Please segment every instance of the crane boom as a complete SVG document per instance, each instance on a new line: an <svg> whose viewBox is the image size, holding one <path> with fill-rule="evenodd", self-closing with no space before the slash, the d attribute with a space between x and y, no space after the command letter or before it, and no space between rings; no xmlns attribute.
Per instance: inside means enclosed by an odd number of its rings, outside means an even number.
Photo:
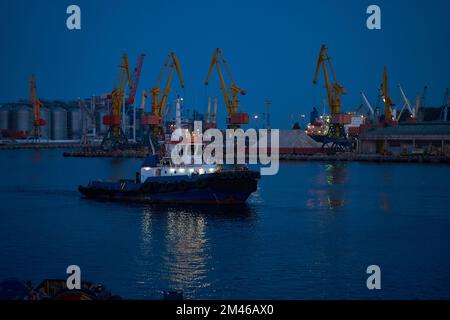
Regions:
<svg viewBox="0 0 450 320"><path fill-rule="evenodd" d="M411 105L409 100L406 96L401 86L402 85L399 85L399 89L401 93L401 94L406 106L407 106L408 110L412 116L413 117L415 118L415 111L413 107ZM402 112L401 111L398 118L400 118L400 116Z"/></svg>
<svg viewBox="0 0 450 320"><path fill-rule="evenodd" d="M155 148L152 139L154 139L156 143L161 137L164 137L164 118L168 111L166 104L167 98L169 93L174 71L176 70L180 81L181 89L185 86L181 70L179 60L172 51L168 56L163 66L162 70L157 79L155 86L147 93L144 91L142 96L141 105L142 125L148 126L148 134L144 141L149 143L154 154ZM152 95L151 110L151 115L147 116L145 113L145 108L146 98L150 95ZM160 86L160 84L169 66L170 66L170 70L163 92Z"/></svg>
<svg viewBox="0 0 450 320"><path fill-rule="evenodd" d="M387 69L385 65L382 80L381 91L383 99L383 101L385 105L385 120L389 121L393 120L392 107L392 101L389 95L388 86L388 85Z"/></svg>
<svg viewBox="0 0 450 320"><path fill-rule="evenodd" d="M328 52L327 44L323 44L320 49L315 70L315 74L313 84L317 84L320 70L322 67L323 71L326 91L328 99L328 103L330 110L331 119L326 139L324 140L323 145L330 143L332 148L336 148L340 150L350 150L350 145L347 139L344 125L351 122L351 118L349 115L341 113L341 94L346 94L347 92L345 88L338 82ZM330 74L331 72L331 80L330 78Z"/></svg>
<svg viewBox="0 0 450 320"><path fill-rule="evenodd" d="M116 79L114 88L111 93L112 107L110 115L104 116L103 121L104 124L109 126L109 129L102 142L102 146L106 149L110 149L122 146L128 144L128 140L125 135L121 127L122 119L122 108L125 102L125 86L127 82L130 92L132 87L131 75L127 56L124 52L119 68L119 71Z"/></svg>
<svg viewBox="0 0 450 320"><path fill-rule="evenodd" d="M224 58L221 49L217 48L212 55L210 64L205 82L205 85L208 87L212 71L216 65L217 72L219 76L220 85L221 89L223 95L228 116L228 124L234 127L238 127L242 124L248 123L248 114L238 112L239 108L238 94L245 95L245 91L237 86ZM226 72L228 77L232 81L229 87L230 93L227 89L221 67L221 62Z"/></svg>
<svg viewBox="0 0 450 320"><path fill-rule="evenodd" d="M374 110L367 98L365 94L361 90L361 95L364 102L368 108L372 116L374 116Z"/></svg>
<svg viewBox="0 0 450 320"><path fill-rule="evenodd" d="M132 85L127 101L127 105L133 105L135 100L136 93L142 69L145 56L145 54L141 54L138 58L133 74L133 80Z"/></svg>
<svg viewBox="0 0 450 320"><path fill-rule="evenodd" d="M325 44L321 46L318 58L313 83L317 85L320 68L322 67L324 74L325 81L325 85L327 93L331 116L333 116L341 112L341 103L340 94L346 94L345 88L337 81L335 73L331 63L331 59L328 53L328 49ZM330 78L328 72L329 67L332 77L333 83L330 82ZM328 63L328 68L326 67Z"/></svg>
<svg viewBox="0 0 450 320"><path fill-rule="evenodd" d="M41 101L37 98L37 91L35 75L33 73L30 80L30 88L29 86L30 94L30 102L33 108L34 119L33 123L34 127L34 138L39 139L40 137L40 127L45 125L46 123L44 119L41 119L40 114L40 109L43 105Z"/></svg>
<svg viewBox="0 0 450 320"><path fill-rule="evenodd" d="M155 125L159 125L163 116L163 112L166 104L168 94L169 94L171 82L173 77L174 70L176 69L180 82L181 88L185 87L183 77L181 71L180 64L178 59L172 51L168 56L163 66L163 68L157 80L154 88L152 88L146 96L152 94L152 116L153 118L150 124ZM162 96L160 99L161 90L160 83L162 80L170 63L170 68L169 75L166 82Z"/></svg>
<svg viewBox="0 0 450 320"><path fill-rule="evenodd" d="M223 94L228 114L231 114L233 111L232 101L230 99L223 75L221 70L220 61L219 59L222 58L222 53L220 48L217 48L215 52L213 54L211 60L210 65L205 83L205 85L209 85L209 81L215 65L216 66L219 77L220 82L221 90Z"/></svg>
<svg viewBox="0 0 450 320"><path fill-rule="evenodd" d="M131 75L127 55L123 54L122 60L119 68L119 72L117 76L115 86L111 94L112 96L112 115L115 117L119 117L119 121L121 121L121 114L126 82L127 81L130 91L132 87Z"/></svg>
<svg viewBox="0 0 450 320"><path fill-rule="evenodd" d="M162 98L160 102L159 112L158 116L161 117L163 116L163 111L166 104L167 98L169 92L174 70L176 69L180 82L181 88L184 88L184 82L181 71L180 65L178 59L172 51L170 55L172 59L172 62L169 75L167 80L166 83Z"/></svg>

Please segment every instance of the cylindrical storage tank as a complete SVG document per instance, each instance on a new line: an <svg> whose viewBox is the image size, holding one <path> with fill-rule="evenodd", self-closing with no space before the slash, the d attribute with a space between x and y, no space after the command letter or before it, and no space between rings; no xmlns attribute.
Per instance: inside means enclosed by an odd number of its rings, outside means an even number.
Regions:
<svg viewBox="0 0 450 320"><path fill-rule="evenodd" d="M81 137L81 128L82 126L81 121L82 121L80 109L72 109L67 112L68 117L68 135L69 139L80 139Z"/></svg>
<svg viewBox="0 0 450 320"><path fill-rule="evenodd" d="M103 117L109 114L107 108L100 108L102 109L98 109L95 113L96 124L96 128L97 134L103 134L107 132L108 128L107 126L103 124Z"/></svg>
<svg viewBox="0 0 450 320"><path fill-rule="evenodd" d="M49 109L45 107L41 107L40 112L40 118L44 120L45 120L46 124L43 126L41 126L41 137L45 139L50 139L51 137L51 113Z"/></svg>
<svg viewBox="0 0 450 320"><path fill-rule="evenodd" d="M33 113L32 108L26 105L16 105L18 106L14 106L10 109L12 113L11 117L12 123L12 129L16 130L25 131L29 133L31 133L33 126Z"/></svg>
<svg viewBox="0 0 450 320"><path fill-rule="evenodd" d="M0 107L0 130L6 130L10 129L10 111L7 105L4 105Z"/></svg>
<svg viewBox="0 0 450 320"><path fill-rule="evenodd" d="M54 140L66 140L67 138L67 112L64 108L58 107L54 107L51 111L51 139Z"/></svg>

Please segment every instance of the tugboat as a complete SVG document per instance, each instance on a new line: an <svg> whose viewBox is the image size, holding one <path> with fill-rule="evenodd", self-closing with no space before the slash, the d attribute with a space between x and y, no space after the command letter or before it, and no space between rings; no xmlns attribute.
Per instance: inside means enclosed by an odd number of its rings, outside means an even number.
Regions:
<svg viewBox="0 0 450 320"><path fill-rule="evenodd" d="M249 170L247 166L241 165L226 166L218 165L193 165L177 166L172 163L170 158L160 159L159 155L149 155L141 166L140 171L136 173L136 180L123 179L115 182L110 182L98 180L92 181L86 186L79 186L79 192L87 198L107 200L173 204L240 204L245 203L249 196L257 190L257 182L260 177L260 172Z"/></svg>

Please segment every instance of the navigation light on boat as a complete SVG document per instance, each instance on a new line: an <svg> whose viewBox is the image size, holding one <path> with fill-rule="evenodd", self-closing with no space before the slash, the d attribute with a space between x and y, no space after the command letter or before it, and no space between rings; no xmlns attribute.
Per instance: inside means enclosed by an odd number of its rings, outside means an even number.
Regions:
<svg viewBox="0 0 450 320"><path fill-rule="evenodd" d="M209 172L213 173L214 172L214 168L209 168Z"/></svg>
<svg viewBox="0 0 450 320"><path fill-rule="evenodd" d="M175 171L175 169L171 168L170 171L170 173L174 173Z"/></svg>
<svg viewBox="0 0 450 320"><path fill-rule="evenodd" d="M148 171L152 168L149 167L144 167L143 170Z"/></svg>
<svg viewBox="0 0 450 320"><path fill-rule="evenodd" d="M199 169L199 174L201 175L205 173L205 170L202 168Z"/></svg>

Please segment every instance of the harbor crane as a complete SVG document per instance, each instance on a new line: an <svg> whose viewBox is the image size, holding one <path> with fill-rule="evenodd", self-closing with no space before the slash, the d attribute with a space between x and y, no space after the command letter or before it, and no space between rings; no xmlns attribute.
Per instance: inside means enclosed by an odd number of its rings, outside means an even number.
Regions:
<svg viewBox="0 0 450 320"><path fill-rule="evenodd" d="M142 96L141 105L142 124L149 126L154 139L160 139L163 134L164 125L163 121L164 115L164 110L166 106L168 96L171 86L174 71L176 70L180 81L181 88L183 89L185 85L181 71L179 60L172 51L168 56L163 66L163 68L158 78L154 87L147 93L144 91ZM152 97L151 108L152 108L150 116L145 116L145 108L146 98L151 95ZM164 87L163 91L160 84L168 68L170 68L169 74ZM147 142L152 143L149 129L148 137L150 141L144 141Z"/></svg>
<svg viewBox="0 0 450 320"><path fill-rule="evenodd" d="M372 117L376 116L375 115L374 109L373 108L368 99L364 93L364 92L361 91L360 93L364 103L367 107L369 110L371 118Z"/></svg>
<svg viewBox="0 0 450 320"><path fill-rule="evenodd" d="M224 58L221 49L217 48L213 53L211 60L210 65L205 83L208 87L212 71L215 65L219 76L220 85L227 111L227 124L228 128L236 129L241 127L242 124L249 124L249 117L247 113L243 113L239 112L239 104L238 95L244 95L247 93L238 86L237 86ZM228 91L221 68L221 63L225 70L229 79L230 79L231 83Z"/></svg>
<svg viewBox="0 0 450 320"><path fill-rule="evenodd" d="M313 83L317 85L320 68L323 68L324 77L331 117L331 121L326 139L324 139L323 147L331 142L331 147L343 151L349 149L349 143L345 134L344 125L351 122L351 118L346 114L341 113L341 95L347 93L346 89L338 82L331 62L331 57L329 56L327 47L324 43L320 48ZM332 78L332 83L329 75L328 68L329 68Z"/></svg>
<svg viewBox="0 0 450 320"><path fill-rule="evenodd" d="M398 86L401 94L404 101L404 104L401 110L396 119L398 122L405 108L406 106L408 110L409 111L411 120L415 120L416 118L417 110L414 108L412 106L409 100L405 94L400 84Z"/></svg>
<svg viewBox="0 0 450 320"><path fill-rule="evenodd" d="M41 127L46 125L46 121L40 117L40 109L43 105L43 104L37 97L37 91L35 75L33 74L32 74L29 85L30 97L30 102L33 108L34 119L33 124L33 139L38 140L40 139L41 135Z"/></svg>
<svg viewBox="0 0 450 320"><path fill-rule="evenodd" d="M135 100L135 97L142 69L145 56L145 54L141 54L138 58L136 65L133 72L133 80L130 92L127 101L127 105L133 105Z"/></svg>
<svg viewBox="0 0 450 320"><path fill-rule="evenodd" d="M122 110L125 106L125 87L127 83L131 92L132 87L132 83L128 59L127 55L124 52L120 65L114 88L110 95L112 102L112 106L110 114L103 117L103 124L110 126L101 144L102 147L107 150L113 149L122 148L128 145L128 140L121 126L123 119Z"/></svg>
<svg viewBox="0 0 450 320"><path fill-rule="evenodd" d="M392 109L393 104L390 96L389 93L387 70L386 66L385 65L382 78L381 90L381 94L383 102L385 106L385 117L383 125L385 126L389 126L396 125L397 121Z"/></svg>

